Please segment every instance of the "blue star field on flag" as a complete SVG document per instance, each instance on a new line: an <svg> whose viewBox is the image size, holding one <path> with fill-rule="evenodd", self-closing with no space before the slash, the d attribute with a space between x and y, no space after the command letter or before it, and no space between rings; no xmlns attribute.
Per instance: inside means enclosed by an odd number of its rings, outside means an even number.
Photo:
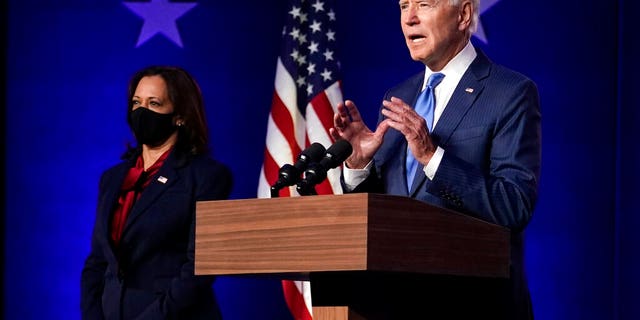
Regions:
<svg viewBox="0 0 640 320"><path fill-rule="evenodd" d="M287 15L287 21L283 30L283 42L280 56L285 67L294 79L296 83L298 105L302 114L308 102L316 95L339 79L339 62L336 58L336 42L335 25L336 17L333 9L325 7L325 3L319 0L311 1L294 1L293 5Z"/></svg>

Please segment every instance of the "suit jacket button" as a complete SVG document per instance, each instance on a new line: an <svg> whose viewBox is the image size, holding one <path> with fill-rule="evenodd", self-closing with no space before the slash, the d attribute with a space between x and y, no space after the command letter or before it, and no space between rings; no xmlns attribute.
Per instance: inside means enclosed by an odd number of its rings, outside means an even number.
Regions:
<svg viewBox="0 0 640 320"><path fill-rule="evenodd" d="M120 282L122 282L124 280L125 274L124 270L123 270L120 268L119 268L117 273L117 277Z"/></svg>

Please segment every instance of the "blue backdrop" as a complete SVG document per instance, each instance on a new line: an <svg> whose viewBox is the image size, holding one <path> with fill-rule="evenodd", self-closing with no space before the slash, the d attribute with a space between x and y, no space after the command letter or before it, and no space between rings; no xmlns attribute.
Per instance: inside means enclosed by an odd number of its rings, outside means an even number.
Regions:
<svg viewBox="0 0 640 320"><path fill-rule="evenodd" d="M10 0L2 6L0 19L7 27L5 35L4 129L5 177L3 319L79 319L79 275L89 247L99 174L117 161L127 142L134 141L125 124L126 86L131 73L152 63L184 66L201 83L205 100L214 156L232 167L236 182L232 198L255 198L264 148L267 120L272 96L276 62L287 1L224 1L202 0L179 17L163 16L165 34L156 34L147 39L140 38L145 19L120 0ZM543 164L538 207L527 231L526 260L535 313L538 319L640 319L640 260L637 248L640 243L636 180L640 179L637 122L640 116L635 98L640 70L636 16L640 5L633 1L555 1L483 0L494 5L480 17L487 41L474 40L494 61L526 74L538 84L541 96L543 121ZM365 114L366 121L373 126L384 90L423 68L410 59L401 34L397 1L353 1L339 1L335 8L345 98L353 99ZM288 319L277 280L222 277L215 285L226 319ZM170 33L174 17L177 34Z"/></svg>

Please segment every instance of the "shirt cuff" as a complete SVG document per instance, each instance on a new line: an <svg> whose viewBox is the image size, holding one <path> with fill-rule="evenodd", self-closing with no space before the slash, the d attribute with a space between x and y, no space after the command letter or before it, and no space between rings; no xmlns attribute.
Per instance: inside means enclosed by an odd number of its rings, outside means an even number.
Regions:
<svg viewBox="0 0 640 320"><path fill-rule="evenodd" d="M433 180L433 179L442 160L444 153L444 149L438 146L432 157L427 165L423 167L423 170L426 176L429 180Z"/></svg>
<svg viewBox="0 0 640 320"><path fill-rule="evenodd" d="M346 163L344 163L343 170L343 175L345 187L345 191L349 192L353 190L361 183L370 175L370 170L372 166L372 160L362 169L351 169L347 167Z"/></svg>

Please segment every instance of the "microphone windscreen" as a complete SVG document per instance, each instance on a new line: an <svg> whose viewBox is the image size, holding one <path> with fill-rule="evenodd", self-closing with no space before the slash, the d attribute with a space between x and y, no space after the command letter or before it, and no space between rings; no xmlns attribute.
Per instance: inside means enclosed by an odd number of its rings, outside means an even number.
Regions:
<svg viewBox="0 0 640 320"><path fill-rule="evenodd" d="M328 169L332 169L338 166L350 156L353 150L351 145L348 141L344 140L338 140L327 150L325 159L329 159L327 165Z"/></svg>
<svg viewBox="0 0 640 320"><path fill-rule="evenodd" d="M315 142L312 144L307 148L301 152L300 157L301 160L307 162L319 162L323 157L326 152L326 150L323 145L317 142Z"/></svg>

